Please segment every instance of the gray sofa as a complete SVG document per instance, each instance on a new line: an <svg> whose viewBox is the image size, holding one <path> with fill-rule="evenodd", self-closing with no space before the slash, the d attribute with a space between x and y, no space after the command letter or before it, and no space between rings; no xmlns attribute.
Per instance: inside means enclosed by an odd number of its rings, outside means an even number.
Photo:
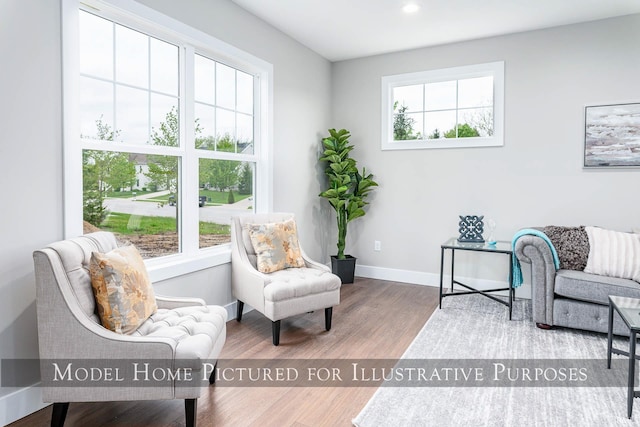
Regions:
<svg viewBox="0 0 640 427"><path fill-rule="evenodd" d="M541 328L556 326L607 333L608 328L608 295L640 298L640 283L630 280L596 275L574 270L560 269L556 271L551 251L548 245L542 238L532 235L525 235L516 240L515 255L521 263L531 264L532 310L534 322ZM614 322L614 333L620 335L630 334L616 312Z"/></svg>

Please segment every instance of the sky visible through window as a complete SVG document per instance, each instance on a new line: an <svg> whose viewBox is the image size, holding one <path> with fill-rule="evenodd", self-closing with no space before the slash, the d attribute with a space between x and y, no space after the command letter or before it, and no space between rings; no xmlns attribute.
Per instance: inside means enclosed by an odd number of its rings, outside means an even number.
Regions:
<svg viewBox="0 0 640 427"><path fill-rule="evenodd" d="M80 134L85 137L96 138L96 120L118 131L118 140L136 144L150 144L153 130L158 130L170 111L179 112L179 47L86 12L82 11L80 15ZM194 79L195 91L195 114L197 122L197 138L213 140L225 137L239 142L240 146L236 152L253 152L254 80L253 76L200 55L195 55ZM215 147L215 143L204 146L199 148Z"/></svg>
<svg viewBox="0 0 640 427"><path fill-rule="evenodd" d="M198 122L198 138L204 141L210 141L216 138L219 139L226 135L234 136L237 143L236 152L253 153L253 110L254 106L253 91L253 76L200 55L195 55L194 79L195 93L195 112ZM197 147L215 149L214 145L201 143Z"/></svg>
<svg viewBox="0 0 640 427"><path fill-rule="evenodd" d="M149 143L152 129L158 129L170 110L178 111L179 99L179 64L178 47L88 13L80 12L80 109L81 113L80 132L84 137L95 137L97 120L118 131L118 139L128 143L141 144Z"/></svg>

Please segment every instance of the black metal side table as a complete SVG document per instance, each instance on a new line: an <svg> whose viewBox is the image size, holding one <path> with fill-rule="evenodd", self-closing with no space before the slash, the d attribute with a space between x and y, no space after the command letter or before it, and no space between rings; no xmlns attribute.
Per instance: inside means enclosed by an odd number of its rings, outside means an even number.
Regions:
<svg viewBox="0 0 640 427"><path fill-rule="evenodd" d="M480 294L497 302L507 306L509 310L509 320L512 320L512 302L514 299L514 291L512 285L513 269L512 260L513 254L511 242L505 241L499 241L492 245L485 243L467 243L459 242L454 236L441 245L440 282L440 292L439 307L442 308L442 298L449 296L475 294ZM454 275L455 267L455 252L458 250L503 254L508 255L509 267L508 287L484 290L479 290L456 280ZM447 293L443 293L444 260L445 250L451 250L451 290ZM507 302L498 298L489 292L509 291ZM467 289L467 291L454 291L454 283Z"/></svg>
<svg viewBox="0 0 640 427"><path fill-rule="evenodd" d="M635 360L640 358L636 353L636 343L637 333L640 332L640 299L615 296L609 296L608 338L607 361L607 368L611 369L611 361L612 353L629 357L628 382L627 405L628 417L631 418L633 405L633 399L640 396L640 391L635 391ZM613 348L613 326L614 310L616 310L630 331L629 348L628 352Z"/></svg>

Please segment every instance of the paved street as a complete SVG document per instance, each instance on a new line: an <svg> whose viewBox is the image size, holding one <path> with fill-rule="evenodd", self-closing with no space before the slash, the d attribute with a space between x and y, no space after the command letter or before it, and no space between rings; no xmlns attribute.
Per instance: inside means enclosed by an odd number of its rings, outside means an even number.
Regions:
<svg viewBox="0 0 640 427"><path fill-rule="evenodd" d="M109 198L105 199L105 206L109 211L114 212L126 213L143 216L153 216L176 217L176 206L163 205L149 201L144 201L143 198L152 198L163 194L164 192L143 195L145 196L135 199ZM250 213L249 207L253 205L253 201L248 198L231 205L213 206L207 206L199 208L200 220L210 222L221 224L230 224L230 220L231 216L243 213Z"/></svg>

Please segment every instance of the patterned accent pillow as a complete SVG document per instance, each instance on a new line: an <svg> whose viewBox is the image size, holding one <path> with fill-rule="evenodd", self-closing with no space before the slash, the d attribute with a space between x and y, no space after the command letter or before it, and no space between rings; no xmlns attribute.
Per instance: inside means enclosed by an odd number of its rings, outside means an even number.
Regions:
<svg viewBox="0 0 640 427"><path fill-rule="evenodd" d="M263 273L269 273L288 268L294 268L305 267L298 241L296 225L295 220L291 219L286 221L278 223L252 224L246 224L246 228L249 234L252 244L257 256L257 266L259 271Z"/></svg>
<svg viewBox="0 0 640 427"><path fill-rule="evenodd" d="M586 267L590 248L588 236L584 226L575 227L553 226L546 226L542 230L552 243L558 254L561 269L566 269L579 271L583 271Z"/></svg>
<svg viewBox="0 0 640 427"><path fill-rule="evenodd" d="M103 326L117 333L124 334L131 334L150 316L157 311L155 296L143 259L135 246L130 245L117 248L105 254L96 252L92 253L90 261L90 273L93 290L100 319Z"/></svg>

